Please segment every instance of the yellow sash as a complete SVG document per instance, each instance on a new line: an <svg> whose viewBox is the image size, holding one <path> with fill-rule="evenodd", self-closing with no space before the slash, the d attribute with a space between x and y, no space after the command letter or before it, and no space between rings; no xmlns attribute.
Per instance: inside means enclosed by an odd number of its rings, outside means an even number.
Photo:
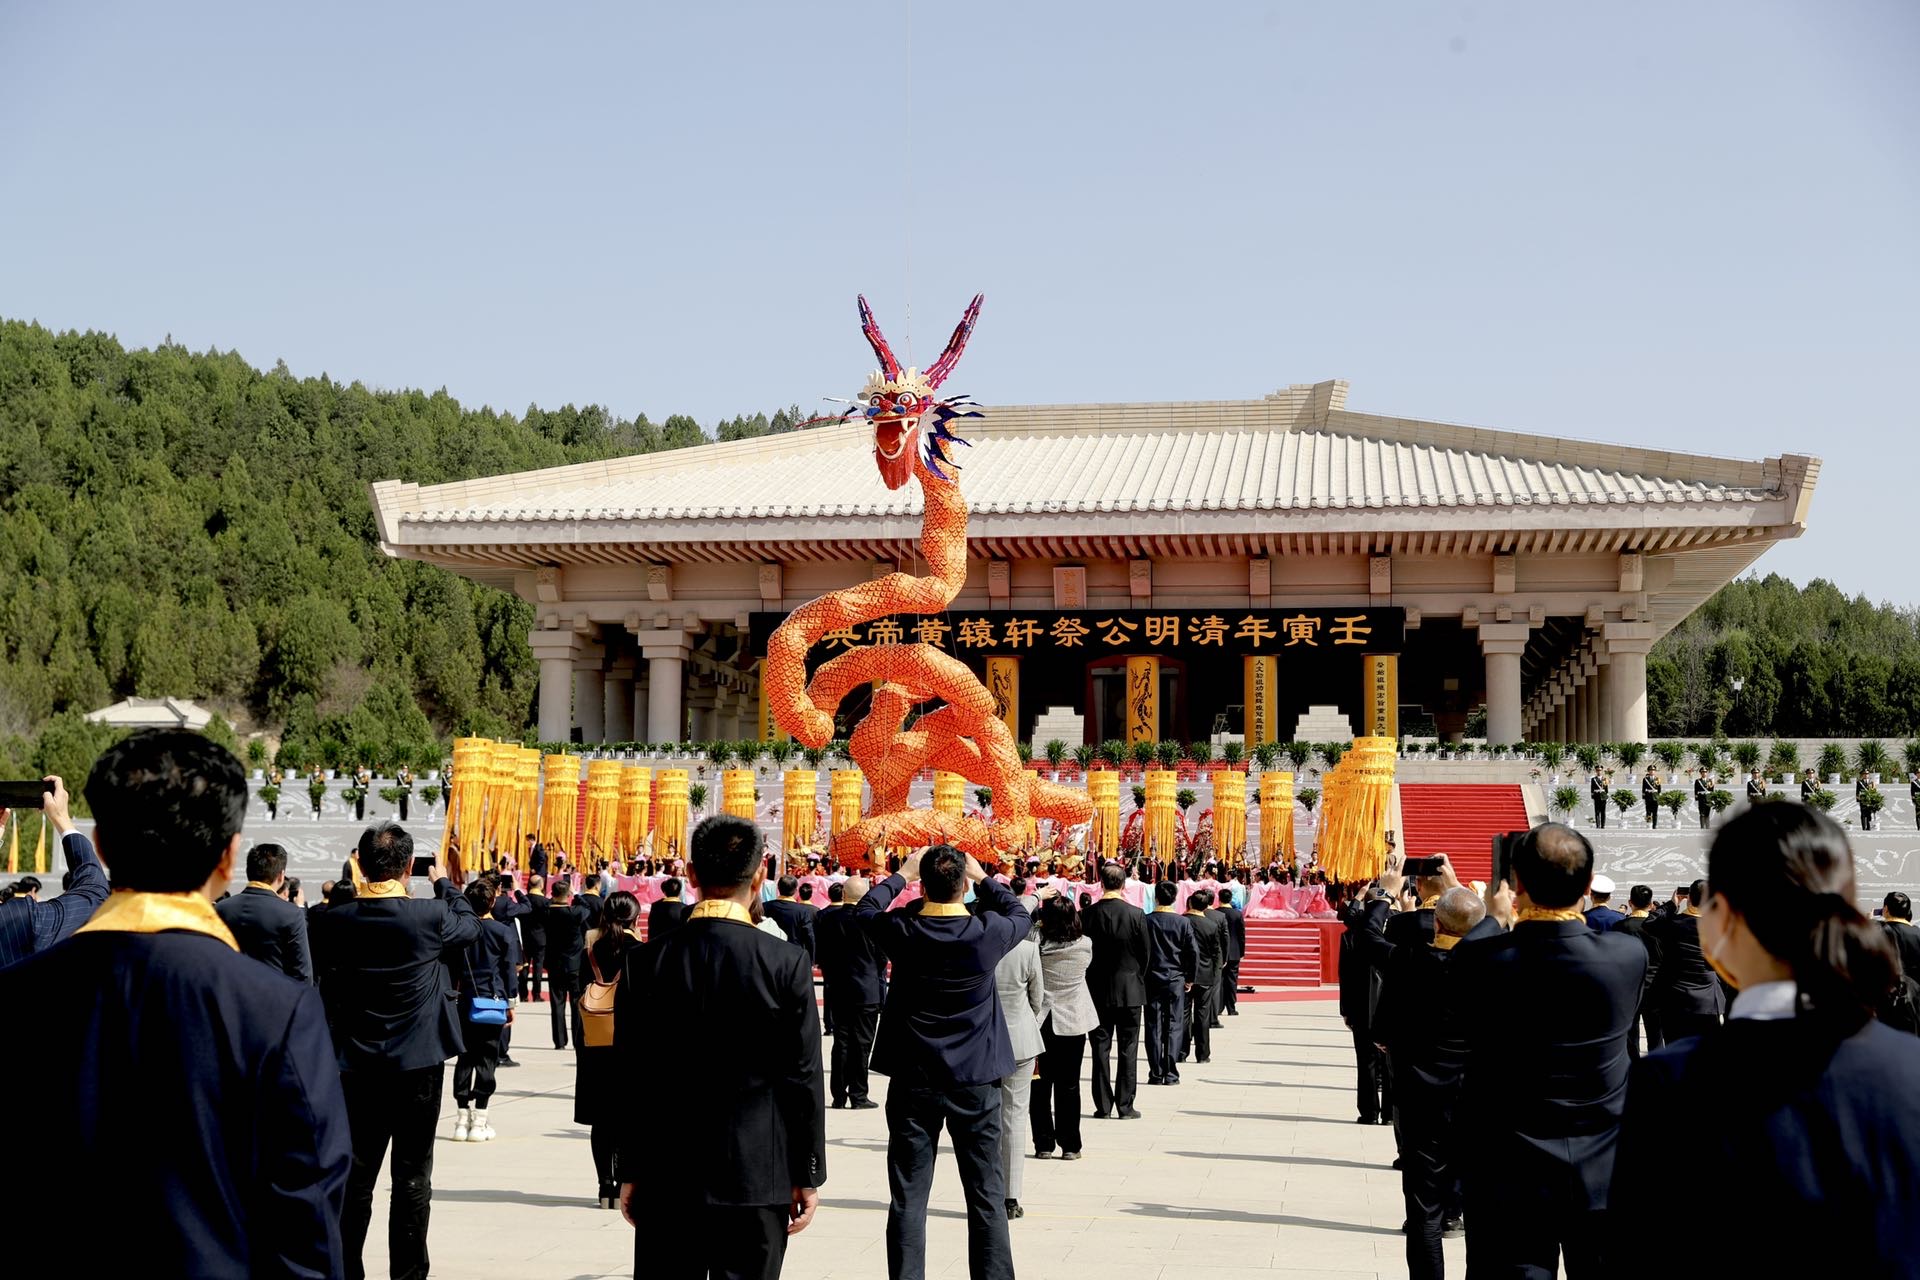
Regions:
<svg viewBox="0 0 1920 1280"><path fill-rule="evenodd" d="M1459 936L1436 933L1433 944L1437 949L1444 951L1450 951L1463 939Z"/></svg>
<svg viewBox="0 0 1920 1280"><path fill-rule="evenodd" d="M1519 910L1516 914L1516 923L1584 921L1584 915L1577 906L1559 909L1536 906L1529 906Z"/></svg>
<svg viewBox="0 0 1920 1280"><path fill-rule="evenodd" d="M412 897L407 881L396 879L379 882L363 882L357 888L357 898L389 899L404 899Z"/></svg>
<svg viewBox="0 0 1920 1280"><path fill-rule="evenodd" d="M965 903L935 903L923 899L920 914L924 917L955 917L968 915L969 911Z"/></svg>
<svg viewBox="0 0 1920 1280"><path fill-rule="evenodd" d="M718 919L753 926L750 910L728 899L703 899L692 907L689 913L689 919Z"/></svg>
<svg viewBox="0 0 1920 1280"><path fill-rule="evenodd" d="M237 952L239 947L231 932L205 897L196 892L176 894L151 893L132 890L116 890L77 932L156 933L166 931L189 931L215 938Z"/></svg>

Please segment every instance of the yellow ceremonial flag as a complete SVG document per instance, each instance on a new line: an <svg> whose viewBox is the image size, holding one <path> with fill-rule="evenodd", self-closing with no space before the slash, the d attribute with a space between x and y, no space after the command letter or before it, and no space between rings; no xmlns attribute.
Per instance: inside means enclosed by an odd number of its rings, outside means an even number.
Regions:
<svg viewBox="0 0 1920 1280"><path fill-rule="evenodd" d="M1212 772L1215 854L1223 863L1232 864L1240 862L1246 846L1246 799L1249 775L1230 769L1219 769Z"/></svg>
<svg viewBox="0 0 1920 1280"><path fill-rule="evenodd" d="M1268 771L1261 774L1260 791L1261 856L1262 865L1270 865L1276 862L1292 866L1296 858L1294 824L1294 774L1286 771Z"/></svg>
<svg viewBox="0 0 1920 1280"><path fill-rule="evenodd" d="M1087 842L1087 855L1102 860L1114 857L1117 853L1121 827L1119 815L1119 774L1110 770L1097 770L1086 774L1086 786L1093 809L1093 823Z"/></svg>
<svg viewBox="0 0 1920 1280"><path fill-rule="evenodd" d="M964 814L965 800L965 780L960 774L947 771L936 771L933 795L933 810L959 817Z"/></svg>
<svg viewBox="0 0 1920 1280"><path fill-rule="evenodd" d="M655 856L661 858L685 857L687 853L686 841L689 818L688 772L684 769L663 769L658 772L654 844Z"/></svg>
<svg viewBox="0 0 1920 1280"><path fill-rule="evenodd" d="M811 769L785 771L783 786L783 830L782 853L791 857L795 852L811 847L817 839L817 774Z"/></svg>
<svg viewBox="0 0 1920 1280"><path fill-rule="evenodd" d="M1364 693L1365 725L1363 736L1398 739L1398 679L1397 668L1398 654L1365 655L1363 660L1365 683Z"/></svg>
<svg viewBox="0 0 1920 1280"><path fill-rule="evenodd" d="M1162 863L1169 862L1180 855L1176 833L1178 823L1176 798L1177 790L1177 774L1172 770L1151 767L1145 774L1145 851L1148 856Z"/></svg>
<svg viewBox="0 0 1920 1280"><path fill-rule="evenodd" d="M751 821L756 818L757 792L754 770L749 769L729 769L722 772L722 812Z"/></svg>
<svg viewBox="0 0 1920 1280"><path fill-rule="evenodd" d="M1136 656L1127 658L1126 722L1128 743L1157 742L1160 735L1159 710L1159 660L1152 656Z"/></svg>
<svg viewBox="0 0 1920 1280"><path fill-rule="evenodd" d="M1018 657L1006 656L989 656L986 660L986 686L994 701L996 714L1006 725L1010 733L1016 741L1020 740L1020 661Z"/></svg>
<svg viewBox="0 0 1920 1280"><path fill-rule="evenodd" d="M1244 710L1243 733L1245 745L1249 748L1278 740L1278 659L1273 656L1248 656L1243 659Z"/></svg>
<svg viewBox="0 0 1920 1280"><path fill-rule="evenodd" d="M836 769L830 773L830 836L835 837L860 822L863 799L864 776L859 769Z"/></svg>

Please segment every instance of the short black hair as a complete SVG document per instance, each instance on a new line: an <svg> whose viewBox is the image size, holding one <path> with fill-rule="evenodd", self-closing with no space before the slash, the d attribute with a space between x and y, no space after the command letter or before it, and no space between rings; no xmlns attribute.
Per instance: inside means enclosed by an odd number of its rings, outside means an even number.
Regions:
<svg viewBox="0 0 1920 1280"><path fill-rule="evenodd" d="M1221 906L1231 906L1234 900L1232 888L1222 886L1219 892L1218 899Z"/></svg>
<svg viewBox="0 0 1920 1280"><path fill-rule="evenodd" d="M778 878L776 887L778 895L782 897L790 897L795 895L798 887L798 878L790 874L784 874Z"/></svg>
<svg viewBox="0 0 1920 1280"><path fill-rule="evenodd" d="M1903 892L1894 891L1888 893L1883 900L1882 909L1883 916L1908 920L1912 919L1912 908L1910 896Z"/></svg>
<svg viewBox="0 0 1920 1280"><path fill-rule="evenodd" d="M281 845L274 843L261 843L249 850L246 863L246 873L249 881L270 884L276 880L284 873L287 863L287 852Z"/></svg>
<svg viewBox="0 0 1920 1280"><path fill-rule="evenodd" d="M920 873L926 900L937 903L947 903L955 899L965 878L966 868L966 857L950 844L937 844L928 848L921 858Z"/></svg>
<svg viewBox="0 0 1920 1280"><path fill-rule="evenodd" d="M1204 888L1197 888L1188 895L1187 909L1203 911L1209 907L1213 900L1212 892Z"/></svg>
<svg viewBox="0 0 1920 1280"><path fill-rule="evenodd" d="M389 820L381 820L366 828L359 839L358 856L362 875L370 882L390 881L406 877L411 868L414 844L412 836L396 823Z"/></svg>
<svg viewBox="0 0 1920 1280"><path fill-rule="evenodd" d="M1525 832L1513 845L1512 866L1520 885L1534 904L1551 909L1573 907L1588 890L1593 875L1594 857L1592 846L1582 834L1570 827L1556 823L1544 823Z"/></svg>
<svg viewBox="0 0 1920 1280"><path fill-rule="evenodd" d="M843 901L845 893L844 883L840 882L830 883L828 890L828 898L830 902L839 903Z"/></svg>
<svg viewBox="0 0 1920 1280"><path fill-rule="evenodd" d="M1634 911L1649 909L1653 901L1654 893L1651 886L1640 884L1632 887L1629 894L1629 905Z"/></svg>
<svg viewBox="0 0 1920 1280"><path fill-rule="evenodd" d="M483 876L470 880L462 891L469 904L477 915L485 916L490 913L497 894L496 883Z"/></svg>
<svg viewBox="0 0 1920 1280"><path fill-rule="evenodd" d="M570 880L564 877L555 880L551 887L549 897L552 902L565 902L571 899L573 892Z"/></svg>
<svg viewBox="0 0 1920 1280"><path fill-rule="evenodd" d="M1701 878L1694 881L1687 887L1687 895L1691 906L1697 908L1703 905L1708 892L1708 880Z"/></svg>
<svg viewBox="0 0 1920 1280"><path fill-rule="evenodd" d="M1100 868L1100 882L1104 891L1118 891L1124 888L1126 877L1125 869L1115 863L1107 863Z"/></svg>
<svg viewBox="0 0 1920 1280"><path fill-rule="evenodd" d="M750 883L762 857L763 838L753 823L732 814L716 814L703 819L695 829L691 839L691 859L693 870L704 893L726 893Z"/></svg>
<svg viewBox="0 0 1920 1280"><path fill-rule="evenodd" d="M247 801L246 774L232 752L197 733L173 728L138 731L108 748L94 764L82 792L95 815L96 840L106 851L114 888L181 894L199 889L214 874L233 839L242 829Z"/></svg>
<svg viewBox="0 0 1920 1280"><path fill-rule="evenodd" d="M1157 905L1170 906L1174 904L1178 895L1178 886L1173 880L1163 880L1154 885L1155 898Z"/></svg>
<svg viewBox="0 0 1920 1280"><path fill-rule="evenodd" d="M683 887L682 881L677 877L669 877L662 881L661 889L664 897L677 897L682 893Z"/></svg>
<svg viewBox="0 0 1920 1280"><path fill-rule="evenodd" d="M334 883L326 895L328 906L339 906L354 901L357 897L357 889L351 880L342 880Z"/></svg>
<svg viewBox="0 0 1920 1280"><path fill-rule="evenodd" d="M811 902L814 891L814 886L810 883L805 883L798 886L797 893L799 900L803 902Z"/></svg>
<svg viewBox="0 0 1920 1280"><path fill-rule="evenodd" d="M1028 887L1026 879L1021 876L1013 876L1008 885L1009 892L1016 897L1024 896Z"/></svg>

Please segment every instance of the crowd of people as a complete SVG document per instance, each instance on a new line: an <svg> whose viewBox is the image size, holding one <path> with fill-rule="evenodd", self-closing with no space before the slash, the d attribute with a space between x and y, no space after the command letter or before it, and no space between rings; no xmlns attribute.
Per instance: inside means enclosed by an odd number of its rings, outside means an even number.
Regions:
<svg viewBox="0 0 1920 1280"><path fill-rule="evenodd" d="M1142 1030L1148 1087L1176 1087L1235 1010L1245 926L1231 879L1203 885L1106 863L1093 889L986 868L946 844L900 857L885 876L834 878L818 903L770 859L754 824L726 815L703 820L650 906L623 888L495 866L458 884L394 822L374 822L320 902L303 909L279 845L242 846L245 774L226 750L193 733L148 730L109 747L86 782L98 849L74 828L57 778L45 803L68 860L67 892L42 903L31 886L0 905L0 1000L18 1024L16 1067L49 1090L11 1126L55 1186L112 1185L115 1229L88 1242L88 1263L186 1276L361 1276L380 1168L391 1170L386 1247L392 1276L427 1275L434 1147L452 1061L455 1142L493 1139L489 1105L519 1008L546 1001L555 1047L574 1050L574 1120L588 1129L600 1204L633 1223L636 1276L778 1276L789 1240L813 1222L826 1176L827 1110L886 1107L889 1275L924 1277L933 1158L945 1132L965 1194L970 1275L1009 1278L1027 1160L1085 1158L1081 1070L1090 1047L1094 1119L1137 1120ZM1701 1256L1636 1243L1683 1203L1731 1225L1756 1203L1778 1210L1791 1232L1723 1231L1709 1245L1716 1270L1768 1273L1803 1255L1838 1275L1920 1275L1907 1241L1920 1195L1919 935L1904 895L1889 895L1879 923L1859 912L1847 838L1821 813L1782 802L1753 807L1719 828L1707 876L1657 904L1641 884L1618 910L1583 835L1547 824L1515 840L1493 886L1462 886L1445 857L1388 871L1344 898L1340 1007L1355 1036L1359 1121L1393 1125L1404 1189L1409 1273L1440 1276L1444 1236L1465 1231L1470 1274L1588 1276L1623 1262L1639 1274L1700 1274ZM32 1232L10 1254L31 1275L63 1265L64 1236ZM633 1080L674 1080L672 1106L633 1106Z"/></svg>
<svg viewBox="0 0 1920 1280"><path fill-rule="evenodd" d="M1633 885L1621 912L1584 835L1551 823L1515 839L1491 886L1462 886L1447 858L1422 859L1403 876L1401 860L1347 905L1340 954L1340 1010L1355 1040L1358 1122L1393 1126L1403 1190L1409 1275L1443 1276L1442 1238L1465 1234L1469 1275L1552 1276L1742 1274L1920 1275L1909 1241L1920 1203L1920 1098L1910 1085L1920 1061L1914 1010L1920 991L1920 939L1906 894L1888 894L1877 922L1858 909L1851 850L1844 831L1818 810L1783 802L1751 806L1716 831L1707 873L1657 905L1651 886ZM1671 1249L1653 1242L1676 1213L1717 1228Z"/></svg>

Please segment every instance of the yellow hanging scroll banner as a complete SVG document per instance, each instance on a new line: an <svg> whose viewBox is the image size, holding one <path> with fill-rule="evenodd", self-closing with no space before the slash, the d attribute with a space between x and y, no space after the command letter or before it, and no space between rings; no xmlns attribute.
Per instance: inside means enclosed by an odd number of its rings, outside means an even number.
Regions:
<svg viewBox="0 0 1920 1280"><path fill-rule="evenodd" d="M1279 699L1278 658L1271 656L1248 656L1243 659L1243 689L1244 707L1243 738L1248 749L1278 740Z"/></svg>
<svg viewBox="0 0 1920 1280"><path fill-rule="evenodd" d="M754 771L750 769L729 769L722 772L722 812L751 821L756 819L757 796Z"/></svg>
<svg viewBox="0 0 1920 1280"><path fill-rule="evenodd" d="M1212 773L1215 856L1225 864L1238 865L1246 851L1246 797L1248 782L1247 775L1234 770L1222 769Z"/></svg>
<svg viewBox="0 0 1920 1280"><path fill-rule="evenodd" d="M1159 661L1154 656L1128 657L1126 671L1127 677L1125 715L1128 743L1157 742L1159 738Z"/></svg>
<svg viewBox="0 0 1920 1280"><path fill-rule="evenodd" d="M1093 809L1093 819L1087 842L1087 857L1100 860L1111 859L1117 855L1121 828L1119 812L1119 773L1109 770L1098 770L1086 774L1086 785Z"/></svg>
<svg viewBox="0 0 1920 1280"><path fill-rule="evenodd" d="M791 856L797 851L808 849L817 842L817 774L811 769L786 771L783 778L783 824L782 853Z"/></svg>
<svg viewBox="0 0 1920 1280"><path fill-rule="evenodd" d="M1294 822L1294 776L1291 772L1267 771L1262 774L1260 782L1261 857L1264 866L1277 862L1291 867L1296 861Z"/></svg>
<svg viewBox="0 0 1920 1280"><path fill-rule="evenodd" d="M688 774L685 769L664 769L658 774L654 836L654 853L658 858L684 858L687 854L687 835L689 818Z"/></svg>
<svg viewBox="0 0 1920 1280"><path fill-rule="evenodd" d="M539 817L538 840L551 854L560 851L575 854L582 761L579 757L561 754L544 756L542 763L543 791Z"/></svg>
<svg viewBox="0 0 1920 1280"><path fill-rule="evenodd" d="M630 860L644 855L651 816L652 770L646 766L624 766L621 771L616 843L616 852L623 859Z"/></svg>
<svg viewBox="0 0 1920 1280"><path fill-rule="evenodd" d="M1173 770L1149 769L1145 775L1146 809L1146 852L1148 856L1163 863L1173 860L1179 853L1176 840L1177 810L1176 801L1177 775Z"/></svg>
<svg viewBox="0 0 1920 1280"><path fill-rule="evenodd" d="M622 765L617 760L602 760L589 761L587 772L587 797L586 820L582 852L582 866L591 865L591 860L601 859L611 860L617 856L618 822L622 785Z"/></svg>
<svg viewBox="0 0 1920 1280"><path fill-rule="evenodd" d="M1381 737L1358 737L1336 766L1323 775L1322 816L1315 857L1330 879L1343 883L1371 879L1383 870L1386 832L1394 782L1395 740Z"/></svg>
<svg viewBox="0 0 1920 1280"><path fill-rule="evenodd" d="M864 776L859 769L832 770L830 784L830 837L836 837L860 822L863 797Z"/></svg>

